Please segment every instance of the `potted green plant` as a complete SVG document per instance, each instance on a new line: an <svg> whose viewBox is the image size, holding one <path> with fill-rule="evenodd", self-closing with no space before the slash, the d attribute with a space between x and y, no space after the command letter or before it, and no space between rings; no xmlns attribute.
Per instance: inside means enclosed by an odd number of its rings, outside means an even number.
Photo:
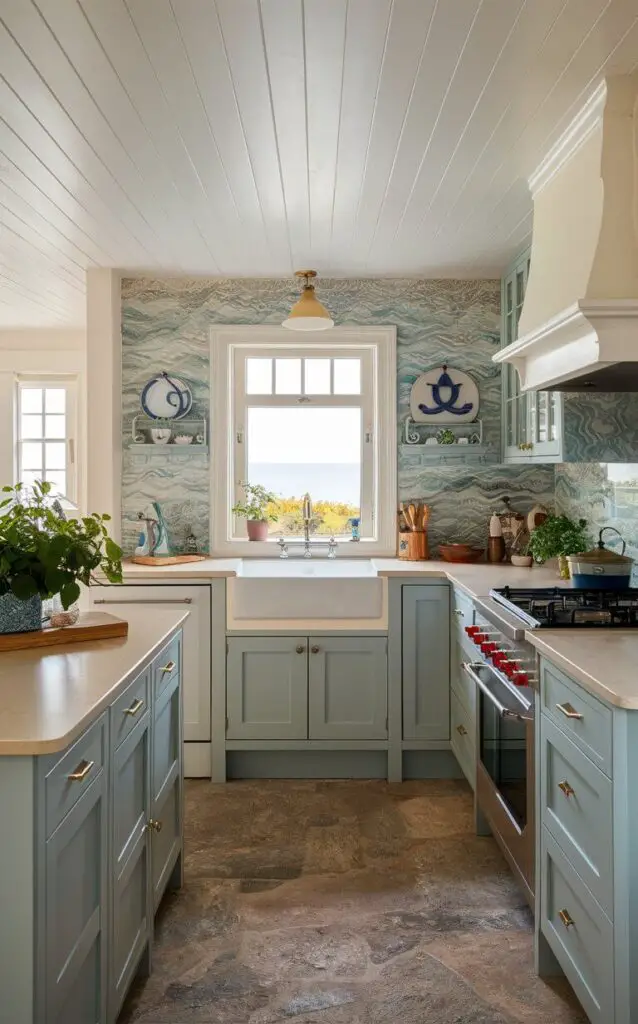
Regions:
<svg viewBox="0 0 638 1024"><path fill-rule="evenodd" d="M66 519L59 506L49 498L51 487L50 483L36 481L30 491L21 484L1 489L6 496L0 503L0 633L33 631L42 627L42 601L59 595L64 610L80 598L80 583L88 585L96 579L94 574L99 570L110 583L122 583L121 549L108 535L106 524L111 518L107 515L91 514L78 519Z"/></svg>
<svg viewBox="0 0 638 1024"><path fill-rule="evenodd" d="M248 537L249 541L266 541L268 536L269 523L278 521L278 515L271 507L277 500L276 495L259 484L254 485L248 482L242 482L241 486L244 492L244 500L236 503L232 509L232 514L246 519Z"/></svg>
<svg viewBox="0 0 638 1024"><path fill-rule="evenodd" d="M565 556L583 551L592 545L586 528L588 523L585 519L573 520L566 516L549 514L543 523L536 527L531 533L528 545L528 551L536 562L543 563L553 558L558 558L559 572L561 578L569 579L569 567Z"/></svg>

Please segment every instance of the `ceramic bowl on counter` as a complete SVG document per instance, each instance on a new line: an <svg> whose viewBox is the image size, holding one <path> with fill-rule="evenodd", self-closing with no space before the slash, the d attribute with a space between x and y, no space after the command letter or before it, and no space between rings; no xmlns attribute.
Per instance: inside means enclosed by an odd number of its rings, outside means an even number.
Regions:
<svg viewBox="0 0 638 1024"><path fill-rule="evenodd" d="M475 547L471 545L458 543L439 545L439 551L442 557L445 561L457 563L470 563L478 561L484 553L484 549Z"/></svg>

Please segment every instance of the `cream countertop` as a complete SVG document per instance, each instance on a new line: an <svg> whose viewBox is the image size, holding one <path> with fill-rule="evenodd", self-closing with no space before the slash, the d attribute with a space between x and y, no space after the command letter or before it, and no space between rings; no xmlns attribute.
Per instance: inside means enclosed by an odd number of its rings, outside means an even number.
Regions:
<svg viewBox="0 0 638 1024"><path fill-rule="evenodd" d="M525 633L526 639L544 656L567 675L583 685L589 692L618 707L634 710L638 710L638 631L629 630L596 628L598 629L530 630Z"/></svg>
<svg viewBox="0 0 638 1024"><path fill-rule="evenodd" d="M560 581L555 570L541 566L530 568L519 568L507 563L497 564L454 564L442 561L409 562L395 558L371 558L380 577L397 578L416 577L446 579L466 590L473 597L486 596L491 588L504 585L537 587L559 585ZM127 560L123 563L125 583L139 580L159 582L181 580L194 580L235 577L242 559L217 559L211 558L199 562L157 567L138 565Z"/></svg>
<svg viewBox="0 0 638 1024"><path fill-rule="evenodd" d="M147 663L163 644L188 617L189 613L157 608L150 617L147 610L130 606L126 615L129 625L128 637L3 653L0 657L0 755L41 755L63 750L115 699L129 676Z"/></svg>

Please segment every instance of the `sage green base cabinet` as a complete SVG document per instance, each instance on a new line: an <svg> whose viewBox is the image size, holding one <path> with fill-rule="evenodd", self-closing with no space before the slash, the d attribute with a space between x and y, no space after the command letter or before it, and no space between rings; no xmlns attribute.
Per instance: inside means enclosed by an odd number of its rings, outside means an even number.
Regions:
<svg viewBox="0 0 638 1024"><path fill-rule="evenodd" d="M402 666L403 740L450 740L450 658L449 641L450 631L449 586L436 586L404 585L402 589Z"/></svg>
<svg viewBox="0 0 638 1024"><path fill-rule="evenodd" d="M110 707L65 751L40 757L0 757L0 908L0 1020L13 1024L114 1024L135 972L151 964L154 912L166 888L181 881L182 817L181 631L168 643L150 665L137 673Z"/></svg>
<svg viewBox="0 0 638 1024"><path fill-rule="evenodd" d="M638 826L638 712L610 706L590 693L546 659L540 659L540 697L537 710L537 847L536 942L537 968L542 975L565 973L592 1024L634 1024L638 1019Z"/></svg>
<svg viewBox="0 0 638 1024"><path fill-rule="evenodd" d="M387 642L385 637L273 636L245 637L229 637L227 644L227 739L234 740L342 740L381 739L387 738Z"/></svg>

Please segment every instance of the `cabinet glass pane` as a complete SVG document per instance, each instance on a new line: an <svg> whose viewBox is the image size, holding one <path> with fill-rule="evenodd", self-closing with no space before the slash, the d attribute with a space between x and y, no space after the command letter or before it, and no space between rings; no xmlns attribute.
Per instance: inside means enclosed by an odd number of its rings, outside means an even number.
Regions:
<svg viewBox="0 0 638 1024"><path fill-rule="evenodd" d="M549 438L552 440L557 440L558 436L558 413L559 393L555 392L549 392L548 416L549 424L548 422Z"/></svg>
<svg viewBox="0 0 638 1024"><path fill-rule="evenodd" d="M508 345L514 342L515 338L515 327L514 314L512 313L507 315L506 320L506 333L505 344Z"/></svg>
<svg viewBox="0 0 638 1024"><path fill-rule="evenodd" d="M523 269L516 272L516 305L518 311L522 307L525 291L525 275Z"/></svg>
<svg viewBox="0 0 638 1024"><path fill-rule="evenodd" d="M510 399L506 405L506 443L507 447L514 447L517 443L517 407L516 400Z"/></svg>
<svg viewBox="0 0 638 1024"><path fill-rule="evenodd" d="M506 313L509 314L513 311L514 307L513 292L513 282L509 279L506 284Z"/></svg>
<svg viewBox="0 0 638 1024"><path fill-rule="evenodd" d="M519 444L528 441L528 403L527 396L520 396L516 399L517 409L517 441Z"/></svg>
<svg viewBox="0 0 638 1024"><path fill-rule="evenodd" d="M549 439L548 411L549 405L547 392L539 392L536 398L536 406L537 414L535 440L541 443L546 443Z"/></svg>

